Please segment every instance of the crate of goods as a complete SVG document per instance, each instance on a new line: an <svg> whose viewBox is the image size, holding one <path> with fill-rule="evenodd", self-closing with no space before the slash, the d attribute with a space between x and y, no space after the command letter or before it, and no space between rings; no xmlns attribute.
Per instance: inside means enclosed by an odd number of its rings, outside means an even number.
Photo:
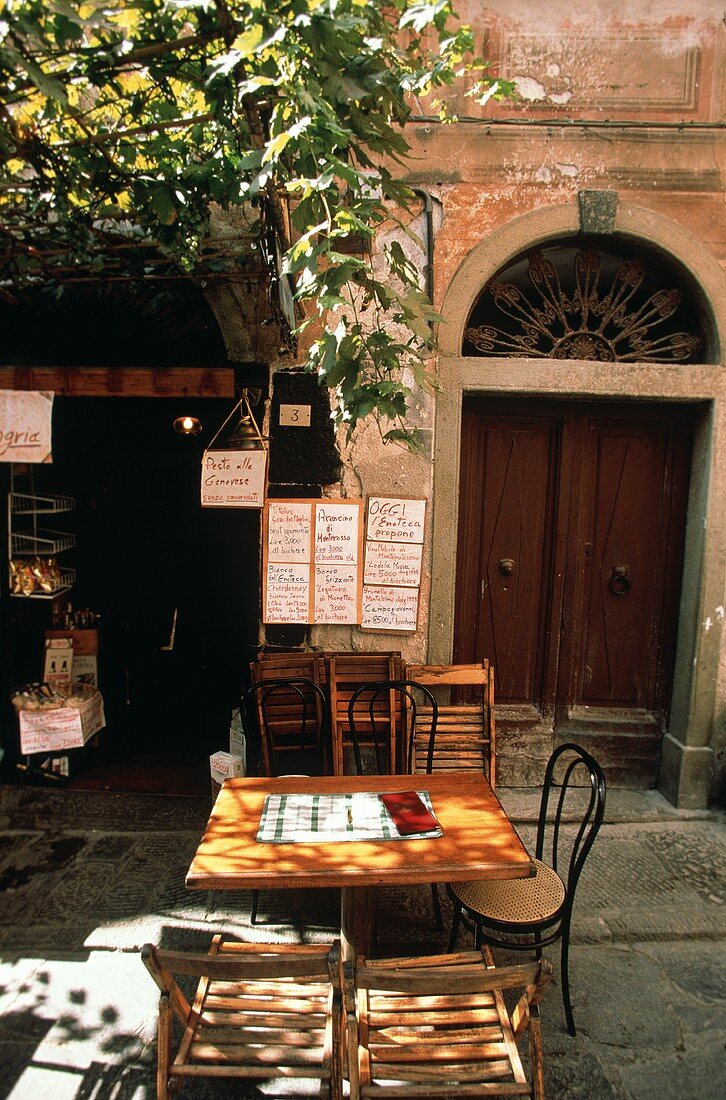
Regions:
<svg viewBox="0 0 726 1100"><path fill-rule="evenodd" d="M105 726L103 699L99 691L87 684L73 682L68 684L46 685L32 685L15 694L13 702L18 714L20 734L20 750L23 756L41 752L61 752L75 748L82 748L92 736Z"/></svg>

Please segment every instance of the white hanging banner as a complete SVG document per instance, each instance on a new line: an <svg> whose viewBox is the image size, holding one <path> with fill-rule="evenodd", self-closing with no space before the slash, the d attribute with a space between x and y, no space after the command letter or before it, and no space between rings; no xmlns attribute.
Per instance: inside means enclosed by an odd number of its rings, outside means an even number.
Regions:
<svg viewBox="0 0 726 1100"><path fill-rule="evenodd" d="M201 481L201 503L203 507L262 508L264 504L267 461L267 449L252 449L248 450L208 450L203 453Z"/></svg>
<svg viewBox="0 0 726 1100"><path fill-rule="evenodd" d="M13 463L52 463L51 426L54 393L47 391L17 391L0 389L0 462Z"/></svg>

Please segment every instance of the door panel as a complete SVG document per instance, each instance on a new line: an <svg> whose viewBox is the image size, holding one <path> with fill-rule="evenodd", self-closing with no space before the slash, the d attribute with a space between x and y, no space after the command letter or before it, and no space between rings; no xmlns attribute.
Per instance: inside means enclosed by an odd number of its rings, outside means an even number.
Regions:
<svg viewBox="0 0 726 1100"><path fill-rule="evenodd" d="M658 575L661 500L666 452L661 431L639 425L618 427L589 423L587 472L591 489L583 502L586 536L584 548L586 566L581 649L577 665L581 673L572 701L588 705L623 706L652 709L654 705L657 595L661 579Z"/></svg>
<svg viewBox="0 0 726 1100"><path fill-rule="evenodd" d="M552 501L552 467L558 440L557 425L551 417L497 417L487 413L487 405L468 404L464 422L465 479L472 489L460 493L460 579L455 644L455 661L470 661L485 653L496 667L496 695L500 704L529 704L539 713L543 700L545 640L549 601L554 512Z"/></svg>
<svg viewBox="0 0 726 1100"><path fill-rule="evenodd" d="M689 418L686 409L654 410L647 415L632 406L605 413L585 409L571 428L578 506L571 518L572 531L568 540L568 568L571 579L566 600L562 644L562 671L558 699L561 717L598 719L644 729L662 725L669 701L684 537L688 470Z"/></svg>

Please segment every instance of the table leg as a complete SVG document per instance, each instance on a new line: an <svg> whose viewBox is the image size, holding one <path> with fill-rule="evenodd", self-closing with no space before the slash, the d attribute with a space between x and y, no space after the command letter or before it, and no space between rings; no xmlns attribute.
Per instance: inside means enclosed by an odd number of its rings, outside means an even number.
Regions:
<svg viewBox="0 0 726 1100"><path fill-rule="evenodd" d="M341 892L341 930L342 952L344 960L353 959L360 954L370 958L372 952L376 896L376 887L342 887Z"/></svg>

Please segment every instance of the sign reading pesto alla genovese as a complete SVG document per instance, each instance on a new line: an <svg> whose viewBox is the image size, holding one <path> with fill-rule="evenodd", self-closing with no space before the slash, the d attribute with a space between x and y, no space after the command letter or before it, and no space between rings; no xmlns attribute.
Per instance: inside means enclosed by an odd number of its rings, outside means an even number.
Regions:
<svg viewBox="0 0 726 1100"><path fill-rule="evenodd" d="M201 503L203 507L262 508L264 503L267 462L267 449L251 449L247 450L208 450L203 453L201 479Z"/></svg>

